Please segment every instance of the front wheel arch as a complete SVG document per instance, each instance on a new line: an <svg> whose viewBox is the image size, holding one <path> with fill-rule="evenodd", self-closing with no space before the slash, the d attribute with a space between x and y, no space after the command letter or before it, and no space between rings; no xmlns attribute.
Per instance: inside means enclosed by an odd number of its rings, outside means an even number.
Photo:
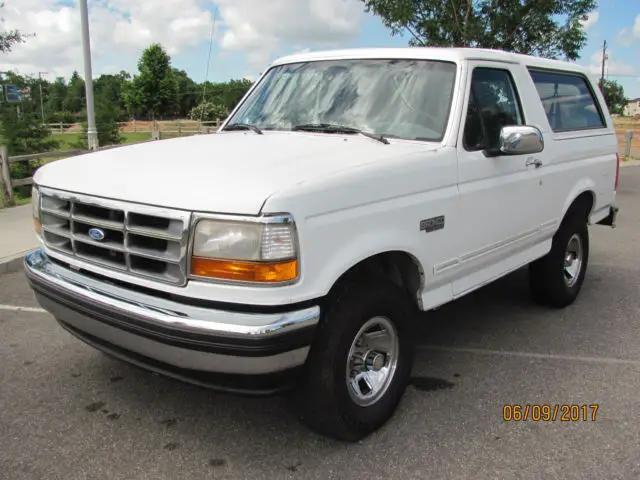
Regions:
<svg viewBox="0 0 640 480"><path fill-rule="evenodd" d="M425 272L418 259L413 255L404 251L394 250L375 254L354 263L335 280L329 291L327 296L330 297L346 283L369 278L388 280L406 292L416 308L422 309L421 295L425 282Z"/></svg>

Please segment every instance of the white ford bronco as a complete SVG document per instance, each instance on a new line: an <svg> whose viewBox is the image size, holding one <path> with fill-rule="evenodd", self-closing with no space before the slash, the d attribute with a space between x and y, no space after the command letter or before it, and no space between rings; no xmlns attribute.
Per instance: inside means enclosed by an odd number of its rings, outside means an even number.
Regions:
<svg viewBox="0 0 640 480"><path fill-rule="evenodd" d="M584 281L589 254L589 225L615 225L619 163L615 130L603 97L585 70L576 64L489 50L452 48L351 49L295 55L277 60L263 74L215 134L152 142L95 152L45 165L36 172L33 198L35 227L42 247L25 257L26 275L41 305L71 334L111 356L177 379L232 392L269 394L291 388L306 425L323 434L348 441L360 439L384 424L396 410L408 382L413 359L414 327L420 312L435 309L523 266L528 266L533 300L557 309L574 302Z"/></svg>

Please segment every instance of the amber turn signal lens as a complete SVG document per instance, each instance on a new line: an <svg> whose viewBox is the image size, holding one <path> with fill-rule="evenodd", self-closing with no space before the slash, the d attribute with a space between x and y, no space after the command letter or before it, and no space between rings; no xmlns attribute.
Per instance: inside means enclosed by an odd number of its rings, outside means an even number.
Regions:
<svg viewBox="0 0 640 480"><path fill-rule="evenodd" d="M35 232L39 234L42 232L42 226L40 222L37 218L35 218L33 219L34 223Z"/></svg>
<svg viewBox="0 0 640 480"><path fill-rule="evenodd" d="M251 282L274 283L289 281L297 278L297 260L275 263L267 263L249 262L226 260L219 260L200 257L193 257L191 263L191 273L197 276L221 279Z"/></svg>

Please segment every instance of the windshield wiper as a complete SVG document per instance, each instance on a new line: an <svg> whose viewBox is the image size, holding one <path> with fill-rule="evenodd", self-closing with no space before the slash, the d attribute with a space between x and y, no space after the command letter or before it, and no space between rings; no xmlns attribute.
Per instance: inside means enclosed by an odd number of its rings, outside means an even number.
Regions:
<svg viewBox="0 0 640 480"><path fill-rule="evenodd" d="M384 144L389 144L388 139L383 136L365 132L353 127L322 123L316 124L307 124L297 125L292 128L293 131L303 131L318 132L335 133L356 134L360 134L378 141Z"/></svg>
<svg viewBox="0 0 640 480"><path fill-rule="evenodd" d="M222 129L225 130L251 130L260 135L263 135L263 131L261 129L254 125L241 123L232 123L234 124L229 124Z"/></svg>

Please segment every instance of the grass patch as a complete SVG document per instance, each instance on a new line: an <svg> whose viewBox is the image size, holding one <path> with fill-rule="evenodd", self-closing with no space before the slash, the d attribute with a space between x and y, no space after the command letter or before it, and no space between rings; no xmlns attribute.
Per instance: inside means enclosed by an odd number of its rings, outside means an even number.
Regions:
<svg viewBox="0 0 640 480"><path fill-rule="evenodd" d="M122 144L131 143L145 141L151 139L151 133L147 132L129 132L121 134L124 139Z"/></svg>
<svg viewBox="0 0 640 480"><path fill-rule="evenodd" d="M75 149L73 145L74 143L78 143L81 139L81 134L72 133L74 134L64 134L54 135L51 137L59 143L58 150L63 151L67 151Z"/></svg>
<svg viewBox="0 0 640 480"><path fill-rule="evenodd" d="M14 195L14 206L18 206L27 204L31 203L31 198L29 197L23 197L16 193ZM4 187L0 185L0 209L5 208L4 199Z"/></svg>
<svg viewBox="0 0 640 480"><path fill-rule="evenodd" d="M21 196L17 194L15 195L14 196L14 200L15 206L25 205L26 204L30 204L31 202L31 197L21 197Z"/></svg>
<svg viewBox="0 0 640 480"><path fill-rule="evenodd" d="M182 137L187 135L181 135L177 132L161 132L160 134L160 138L161 140L172 139Z"/></svg>
<svg viewBox="0 0 640 480"><path fill-rule="evenodd" d="M59 144L59 150L64 151L75 150L74 144L78 144L82 139L82 133L66 133L64 134L57 134L52 136ZM129 143L139 142L151 139L151 133L147 132L128 132L121 134L123 140L121 144L123 145Z"/></svg>

